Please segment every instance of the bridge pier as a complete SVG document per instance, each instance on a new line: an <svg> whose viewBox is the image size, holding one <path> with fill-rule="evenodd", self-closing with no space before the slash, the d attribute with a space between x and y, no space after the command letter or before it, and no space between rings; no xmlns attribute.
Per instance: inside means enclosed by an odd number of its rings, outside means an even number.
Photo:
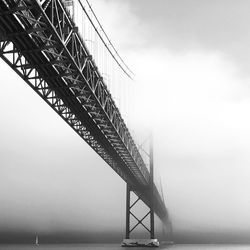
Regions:
<svg viewBox="0 0 250 250"><path fill-rule="evenodd" d="M153 154L153 150L152 135L150 138L149 163L150 161L150 177L149 188L151 196L149 203L145 205L147 205L149 209L149 212L148 212L140 219L130 210L141 200L140 195L140 190L137 190L127 184L126 199L126 237L123 241L121 245L125 247L143 246L148 247L157 247L159 246L159 242L156 238L155 240L154 219L154 208L153 197L154 177L154 173ZM146 239L132 239L130 238L130 234L140 225L147 231L149 232L150 236L150 238ZM131 215L137 222L131 229L130 221ZM131 205L131 192L133 192L137 197L137 198ZM149 215L150 217L150 223L149 227L144 224L144 222Z"/></svg>

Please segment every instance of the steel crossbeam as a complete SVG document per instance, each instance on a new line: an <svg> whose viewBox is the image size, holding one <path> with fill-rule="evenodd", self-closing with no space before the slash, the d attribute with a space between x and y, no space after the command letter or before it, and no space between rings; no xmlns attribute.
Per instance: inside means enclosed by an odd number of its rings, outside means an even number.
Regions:
<svg viewBox="0 0 250 250"><path fill-rule="evenodd" d="M0 57L66 122L100 155L115 172L131 186L137 186L137 192L145 203L150 203L150 192L148 192L149 180L149 173L137 148L130 134L94 61L78 32L76 27L61 0L0 0ZM154 186L155 211L160 218L165 218L167 214L165 206L156 187Z"/></svg>

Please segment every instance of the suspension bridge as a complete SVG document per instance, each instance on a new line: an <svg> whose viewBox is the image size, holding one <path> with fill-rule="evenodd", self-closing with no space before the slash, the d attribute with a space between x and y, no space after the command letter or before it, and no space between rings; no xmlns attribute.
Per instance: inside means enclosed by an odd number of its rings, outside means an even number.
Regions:
<svg viewBox="0 0 250 250"><path fill-rule="evenodd" d="M168 221L168 215L162 194L155 184L153 174L153 155L152 142L147 154L150 164L146 163L128 128L126 121L128 104L123 102L123 96L127 91L124 82L129 81L133 78L133 73L125 63L107 35L88 1L73 0L0 0L0 57L39 95L77 134L119 175L127 184L126 227L126 239L128 240L132 232L138 225L142 225L150 234L148 244L154 244L154 213L158 216L165 225ZM140 199L149 207L149 211L141 220L132 212L132 208ZM130 192L135 193L139 198L131 204ZM143 221L150 216L150 225L146 226ZM135 218L137 223L131 227L131 217ZM138 244L138 242L131 242L125 240L125 244Z"/></svg>

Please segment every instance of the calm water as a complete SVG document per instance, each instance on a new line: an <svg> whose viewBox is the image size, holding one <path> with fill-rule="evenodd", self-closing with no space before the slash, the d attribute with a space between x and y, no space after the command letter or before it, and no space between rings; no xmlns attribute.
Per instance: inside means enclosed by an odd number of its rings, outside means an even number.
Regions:
<svg viewBox="0 0 250 250"><path fill-rule="evenodd" d="M129 250L127 249L131 250L154 249L158 249L156 248L142 248L138 247L130 248L123 248L116 244L77 244L73 245L69 244L61 244L59 245L41 245L37 246L31 245L0 245L0 250L29 250L33 249L42 250L81 250ZM214 250L250 250L250 245L181 245L163 246L163 245L158 248L160 250Z"/></svg>

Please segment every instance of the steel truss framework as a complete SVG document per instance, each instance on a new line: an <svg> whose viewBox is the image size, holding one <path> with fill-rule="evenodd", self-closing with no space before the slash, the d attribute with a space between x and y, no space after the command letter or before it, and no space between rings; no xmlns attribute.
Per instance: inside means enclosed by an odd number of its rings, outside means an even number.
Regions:
<svg viewBox="0 0 250 250"><path fill-rule="evenodd" d="M0 0L0 56L58 115L74 129L76 133L84 139L113 169L119 175L131 186L137 187L137 193L146 204L150 204L149 179L149 173L135 144L109 92L99 71L70 16L61 0ZM155 185L153 189L154 197L155 211L160 218L167 218L166 208Z"/></svg>
<svg viewBox="0 0 250 250"><path fill-rule="evenodd" d="M138 217L133 211L133 208L137 205L140 200L142 200L140 196L137 196L137 198L131 205L131 194L133 191L136 195L136 190L131 189L131 188L127 183L126 204L126 239L130 239L130 235L137 227L141 225L144 229L150 233L150 238L153 239L155 238L154 229L154 214L153 205L152 203L149 207L149 211L145 213L145 214L140 220ZM133 217L136 221L135 225L132 227L131 228L130 218ZM144 223L148 216L150 216L150 224L149 226Z"/></svg>

